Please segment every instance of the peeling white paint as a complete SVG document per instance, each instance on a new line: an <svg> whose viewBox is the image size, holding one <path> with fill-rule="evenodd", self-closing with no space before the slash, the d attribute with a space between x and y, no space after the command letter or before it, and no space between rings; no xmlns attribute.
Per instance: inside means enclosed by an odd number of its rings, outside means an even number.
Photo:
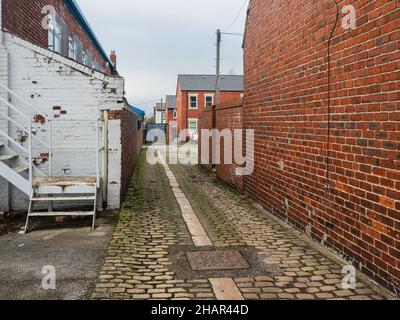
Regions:
<svg viewBox="0 0 400 320"><path fill-rule="evenodd" d="M51 118L62 119L100 119L102 114L100 109L117 109L121 107L124 91L124 80L120 78L109 77L50 51L36 46L17 37L4 32L4 46L0 45L0 82L7 83L9 88L29 102L43 113ZM96 176L96 156L94 150L63 150L56 147L87 146L96 146L96 138L94 126L83 123L55 123L53 130L53 175ZM7 194L8 184L0 178L0 210L26 210L28 201L26 196L11 186L10 196ZM110 165L111 171L109 181L114 181L116 176L120 176L121 168L117 153L121 153L121 147L120 143L114 146L116 156L111 155ZM44 141L48 141L49 124L35 123L34 126L38 137ZM0 121L0 128L14 138L18 138L18 130L15 125ZM115 189L108 193L110 208L120 208L120 195ZM25 105L15 98L10 96L10 102L32 118L36 115L27 109ZM42 153L49 153L44 147L33 143L33 157L38 157ZM115 123L109 135L117 139L120 134L120 127ZM20 123L25 123L18 113L8 110L9 116ZM48 173L48 161L44 161L39 167L43 172ZM27 148L27 140L23 144ZM0 105L2 111L5 107ZM104 158L101 153L100 159Z"/></svg>

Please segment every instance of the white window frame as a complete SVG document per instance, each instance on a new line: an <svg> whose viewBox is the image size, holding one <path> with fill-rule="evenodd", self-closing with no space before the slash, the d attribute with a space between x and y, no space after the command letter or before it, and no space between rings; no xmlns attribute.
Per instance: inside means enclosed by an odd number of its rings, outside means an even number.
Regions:
<svg viewBox="0 0 400 320"><path fill-rule="evenodd" d="M177 112L175 109L173 112L173 119L177 119Z"/></svg>
<svg viewBox="0 0 400 320"><path fill-rule="evenodd" d="M162 124L166 123L166 112L165 111L161 111L161 123L164 123Z"/></svg>
<svg viewBox="0 0 400 320"><path fill-rule="evenodd" d="M57 24L56 19L55 17L51 16L49 16L48 21L48 48L52 51L61 54L62 46L62 33L61 26Z"/></svg>
<svg viewBox="0 0 400 320"><path fill-rule="evenodd" d="M83 49L82 52L82 64L86 65L87 63L87 54L85 49Z"/></svg>
<svg viewBox="0 0 400 320"><path fill-rule="evenodd" d="M196 130L195 134L197 134L198 130L198 119L196 118L189 118L188 121L188 128L189 132L192 130L190 126L190 122L191 123L195 122L196 124Z"/></svg>
<svg viewBox="0 0 400 320"><path fill-rule="evenodd" d="M204 97L204 105L205 107L209 107L213 105L214 105L214 99L215 95L213 94L205 94ZM207 98L210 98L211 96L212 101L210 106L208 106L207 105Z"/></svg>
<svg viewBox="0 0 400 320"><path fill-rule="evenodd" d="M199 103L199 95L197 94L189 94L189 104L188 108L191 110L195 110L198 109ZM192 98L195 97L196 99L196 107L192 107L191 98Z"/></svg>
<svg viewBox="0 0 400 320"><path fill-rule="evenodd" d="M68 55L70 59L76 60L76 43L72 37L68 37L69 50Z"/></svg>

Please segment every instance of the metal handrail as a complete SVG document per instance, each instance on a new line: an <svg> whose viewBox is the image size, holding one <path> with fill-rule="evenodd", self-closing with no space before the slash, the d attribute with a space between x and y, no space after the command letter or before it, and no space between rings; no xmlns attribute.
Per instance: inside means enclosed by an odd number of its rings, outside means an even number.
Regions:
<svg viewBox="0 0 400 320"><path fill-rule="evenodd" d="M1 101L7 105L11 108L16 112L27 120L30 118L24 114L24 113L14 106L12 104L2 97L0 97L0 101Z"/></svg>
<svg viewBox="0 0 400 320"><path fill-rule="evenodd" d="M42 113L39 109L30 104L30 103L20 96L6 86L0 82L0 87L4 89L9 93L13 95L13 96L17 98L32 110L36 113L40 115L47 121L48 119L48 117Z"/></svg>
<svg viewBox="0 0 400 320"><path fill-rule="evenodd" d="M97 148L85 148L79 147L79 150L96 150L96 177L97 187L100 188L100 152L104 151L104 146L100 146L100 124L104 119L50 119L37 108L32 105L27 101L6 86L0 83L0 88L4 89L22 102L38 115L42 116L44 120L48 123L48 142L46 143L36 136L32 131L33 128L32 123L33 119L24 113L14 105L2 97L0 97L0 102L4 103L15 112L27 121L27 126L23 125L6 114L0 111L0 115L12 123L28 135L28 148L26 148L13 139L7 134L1 131L0 130L0 135L5 137L6 139L29 155L29 180L31 187L33 183L33 170L34 168L32 150L32 141L35 140L43 147L47 148L49 151L49 162L48 175L52 177L53 140L52 142L53 134L53 123L68 122L83 122L94 123L96 126L96 134ZM75 149L75 147L57 147L53 149L63 150Z"/></svg>
<svg viewBox="0 0 400 320"><path fill-rule="evenodd" d="M29 137L33 137L36 141L43 145L44 147L49 148L49 146L39 138L32 134L31 130L29 130L23 125L19 123L7 115L0 111L0 115L7 119L7 120L11 122L26 133L27 133ZM30 121L30 128L32 127L31 120Z"/></svg>
<svg viewBox="0 0 400 320"><path fill-rule="evenodd" d="M1 131L0 134L6 138L10 142L19 148L19 149L28 154L29 160L29 181L31 188L33 184L33 169L34 169L32 149L32 140L36 140L40 144L46 148L49 148L49 145L40 139L32 133L32 118L27 115L11 103L2 97L0 97L0 101L5 104L15 112L21 116L27 122L27 126L21 124L4 113L0 111L0 116L1 116L11 122L25 133L27 134L28 138L28 149L24 147L13 139L7 134ZM37 108L32 105L23 98L10 89L6 86L0 82L0 88L2 88L22 102L30 109L36 113L44 118L47 123L48 117L45 115Z"/></svg>
<svg viewBox="0 0 400 320"><path fill-rule="evenodd" d="M28 155L29 154L29 150L24 147L20 144L5 133L1 130L0 131L0 135L2 136L17 147Z"/></svg>

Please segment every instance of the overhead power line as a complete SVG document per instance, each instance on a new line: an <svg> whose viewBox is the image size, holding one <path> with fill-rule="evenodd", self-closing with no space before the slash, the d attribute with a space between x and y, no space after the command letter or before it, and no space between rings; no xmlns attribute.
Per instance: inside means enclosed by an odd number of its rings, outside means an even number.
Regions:
<svg viewBox="0 0 400 320"><path fill-rule="evenodd" d="M226 30L227 31L229 31L239 18L248 1L249 0L244 0L244 1L241 8L240 9L238 13L232 22Z"/></svg>

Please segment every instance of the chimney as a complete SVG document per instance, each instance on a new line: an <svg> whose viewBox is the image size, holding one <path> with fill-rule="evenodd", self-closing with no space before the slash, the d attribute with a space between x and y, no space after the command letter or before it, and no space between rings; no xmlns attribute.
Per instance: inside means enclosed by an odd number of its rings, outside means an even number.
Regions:
<svg viewBox="0 0 400 320"><path fill-rule="evenodd" d="M117 62L117 58L116 51L112 50L114 51L111 51L110 58L110 60L114 66L114 68L116 68Z"/></svg>

